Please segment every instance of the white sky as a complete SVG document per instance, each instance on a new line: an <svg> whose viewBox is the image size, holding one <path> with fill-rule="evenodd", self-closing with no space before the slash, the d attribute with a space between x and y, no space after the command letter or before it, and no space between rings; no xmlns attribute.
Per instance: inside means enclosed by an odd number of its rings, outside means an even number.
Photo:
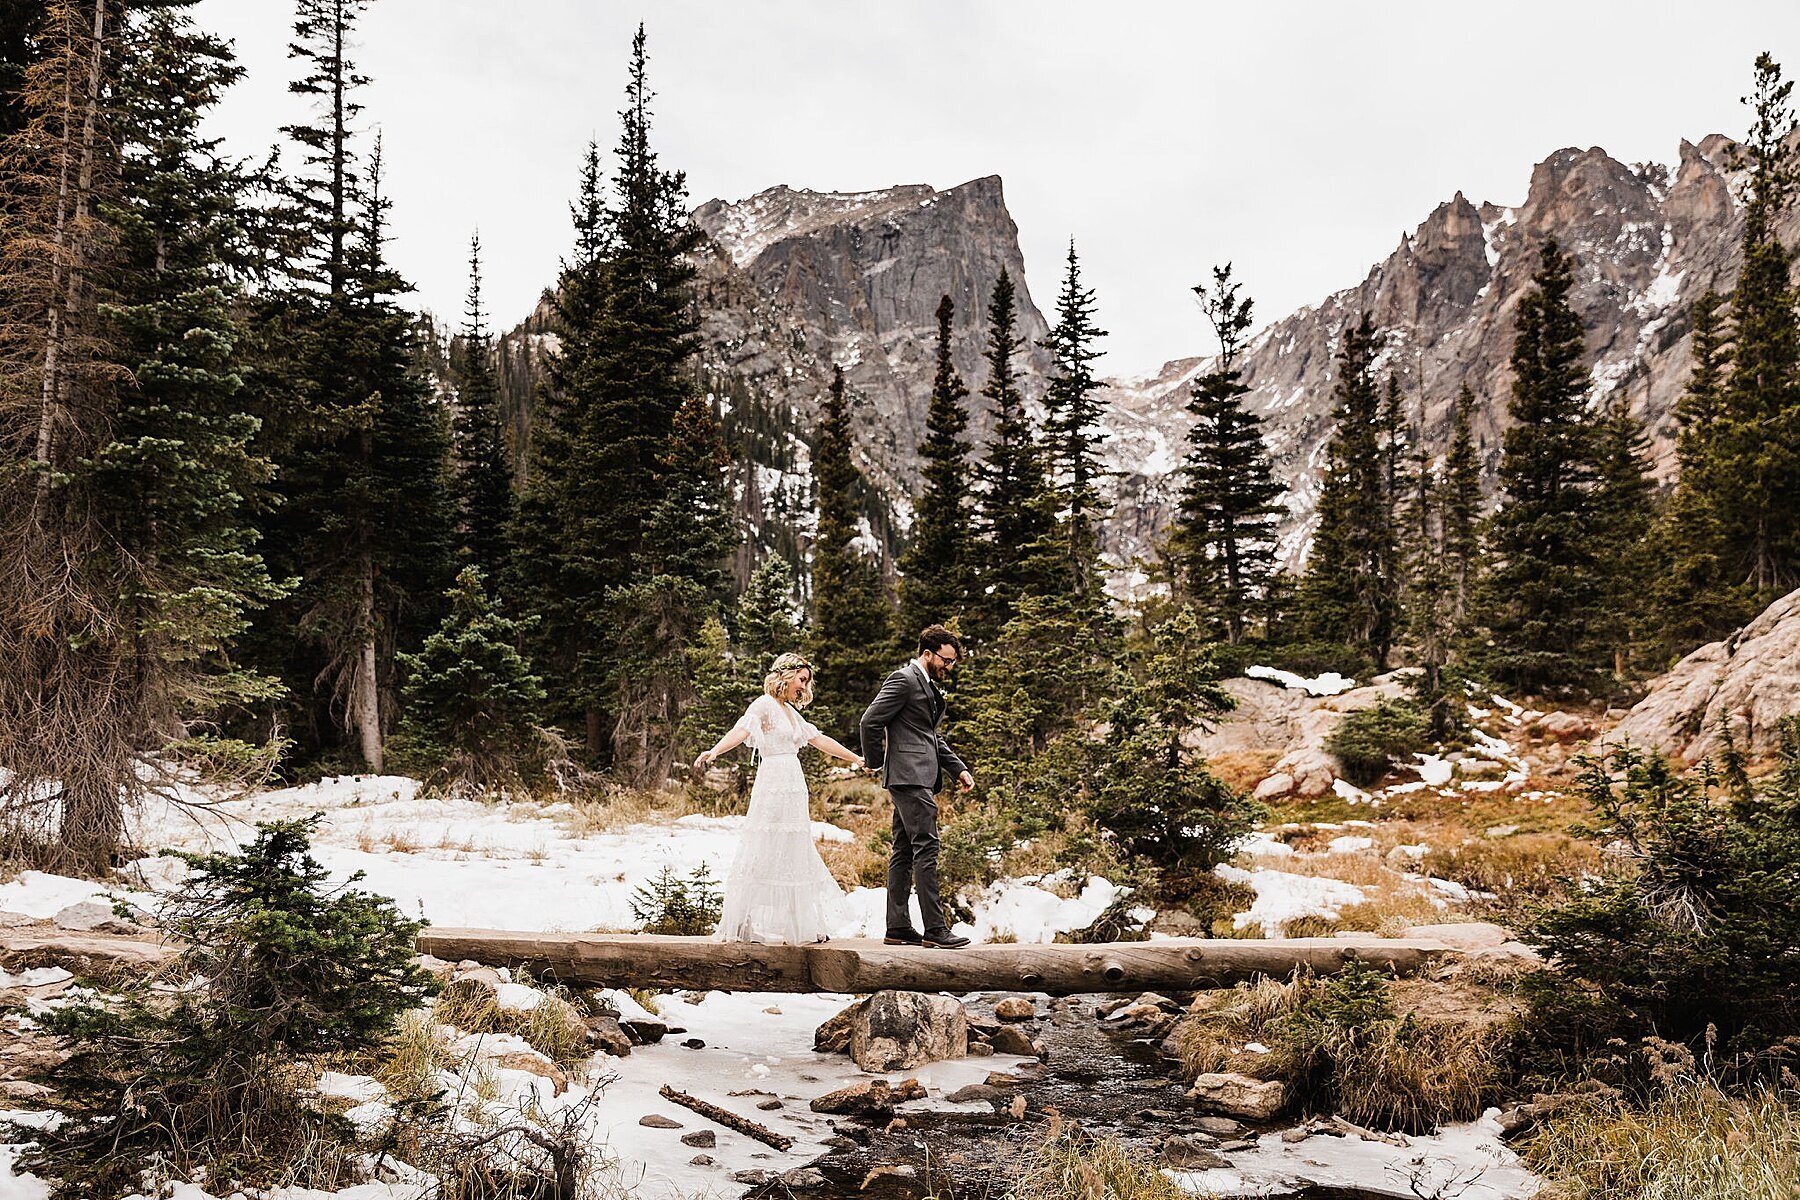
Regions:
<svg viewBox="0 0 1800 1200"><path fill-rule="evenodd" d="M1461 188L1472 201L1521 202L1532 165L1559 147L1598 145L1624 161L1674 161L1680 138L1741 131L1753 56L1763 48L1800 73L1800 4L1790 0L1539 0L1494 4L1081 0L378 0L361 27L359 67L375 81L365 92L365 126L384 130L395 264L419 287L416 303L459 322L469 233L480 226L491 323L505 329L527 314L570 242L567 207L586 140L614 143L632 29L646 21L657 116L652 138L666 165L687 171L692 201L741 198L774 184L847 191L920 181L941 188L997 172L1020 232L1034 299L1050 313L1063 246L1074 236L1110 336L1102 371L1129 376L1208 348L1189 291L1217 261L1233 260L1264 324L1356 281L1437 205ZM233 39L249 75L223 104L216 126L238 153L260 153L302 109L286 92L291 4L278 0L202 0L195 12L204 26Z"/></svg>

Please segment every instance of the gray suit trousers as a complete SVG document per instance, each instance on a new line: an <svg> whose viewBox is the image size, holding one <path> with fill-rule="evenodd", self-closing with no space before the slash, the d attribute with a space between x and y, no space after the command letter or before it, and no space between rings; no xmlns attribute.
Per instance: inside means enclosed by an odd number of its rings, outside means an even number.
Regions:
<svg viewBox="0 0 1800 1200"><path fill-rule="evenodd" d="M887 876L887 928L891 933L911 929L909 895L916 889L926 934L948 928L940 897L937 866L939 847L937 805L933 791L926 786L890 786L894 812L892 840Z"/></svg>

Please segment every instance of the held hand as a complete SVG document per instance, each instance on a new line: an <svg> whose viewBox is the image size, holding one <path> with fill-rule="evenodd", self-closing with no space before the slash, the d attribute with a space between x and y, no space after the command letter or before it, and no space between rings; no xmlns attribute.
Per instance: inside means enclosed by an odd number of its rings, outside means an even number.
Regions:
<svg viewBox="0 0 1800 1200"><path fill-rule="evenodd" d="M975 782L970 772L965 769L958 777L958 782L960 790L966 792L972 790L975 785Z"/></svg>
<svg viewBox="0 0 1800 1200"><path fill-rule="evenodd" d="M713 755L709 752L703 752L694 760L693 767L694 774L703 774L713 759Z"/></svg>
<svg viewBox="0 0 1800 1200"><path fill-rule="evenodd" d="M867 766L865 759L861 756L855 756L850 761L851 768L855 771L867 771Z"/></svg>

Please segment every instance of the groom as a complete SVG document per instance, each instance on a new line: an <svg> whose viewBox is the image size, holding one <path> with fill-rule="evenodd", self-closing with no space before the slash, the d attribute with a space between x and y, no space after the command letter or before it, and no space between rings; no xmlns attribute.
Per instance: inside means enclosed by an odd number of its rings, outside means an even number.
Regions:
<svg viewBox="0 0 1800 1200"><path fill-rule="evenodd" d="M919 634L918 657L888 677L860 720L861 745L868 770L880 769L894 808L893 835L887 878L886 944L956 949L970 944L949 929L939 894L937 863L939 845L935 794L942 775L954 774L963 791L975 786L970 770L937 732L945 711L945 700L937 685L954 670L961 656L961 641L941 625L930 625ZM925 929L923 935L911 928L908 897L916 887Z"/></svg>

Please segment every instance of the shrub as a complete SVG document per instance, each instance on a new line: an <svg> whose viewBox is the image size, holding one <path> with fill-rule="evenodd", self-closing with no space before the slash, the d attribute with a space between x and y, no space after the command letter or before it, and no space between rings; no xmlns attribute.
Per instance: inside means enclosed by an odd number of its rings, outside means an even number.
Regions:
<svg viewBox="0 0 1800 1200"><path fill-rule="evenodd" d="M701 936L711 934L716 927L722 910L722 896L719 886L706 864L701 863L684 879L664 863L657 877L635 890L630 902L634 918L639 921L643 932L660 935Z"/></svg>
<svg viewBox="0 0 1800 1200"><path fill-rule="evenodd" d="M1217 683L1217 670L1191 612L1184 610L1156 630L1140 680L1127 687L1113 708L1090 809L1093 821L1113 838L1122 851L1169 876L1206 872L1230 858L1262 809L1242 793L1225 785L1184 744L1189 734L1236 706L1234 698Z"/></svg>
<svg viewBox="0 0 1800 1200"><path fill-rule="evenodd" d="M1389 772L1398 758L1427 749L1431 744L1429 715L1415 703L1402 700L1385 700L1373 706L1346 714L1327 741L1326 749L1343 763L1347 778L1360 786L1369 786L1377 782Z"/></svg>
<svg viewBox="0 0 1800 1200"><path fill-rule="evenodd" d="M296 1089L313 1078L305 1063L311 1056L372 1050L435 985L414 961L414 940L421 923L403 919L387 899L327 883L327 872L307 851L314 818L260 825L254 841L237 853L176 854L194 869L158 914L170 937L184 944L175 966L177 977L205 979L205 985L168 994L140 984L115 1000L78 1002L36 1018L46 1030L64 1039L72 1055L41 1078L59 1093L63 1123L31 1134L37 1145L20 1158L21 1167L52 1177L57 1196L116 1196L142 1188L141 1172L155 1165L181 1179L203 1169L209 1182L228 1187L270 1180L279 1167L323 1187L337 1184L355 1136L347 1122L305 1104Z"/></svg>
<svg viewBox="0 0 1800 1200"><path fill-rule="evenodd" d="M1800 724L1790 720L1781 733L1778 768L1756 792L1738 771L1728 789L1710 768L1695 778L1678 776L1664 759L1624 747L1584 761L1579 788L1601 820L1593 835L1609 843L1613 865L1606 877L1542 911L1526 935L1548 952L1552 973L1534 998L1547 1042L1581 1055L1611 1036L1634 1038L1651 1033L1697 1046L1715 1035L1723 1052L1749 1059L1786 1038L1800 1035L1800 825Z"/></svg>

